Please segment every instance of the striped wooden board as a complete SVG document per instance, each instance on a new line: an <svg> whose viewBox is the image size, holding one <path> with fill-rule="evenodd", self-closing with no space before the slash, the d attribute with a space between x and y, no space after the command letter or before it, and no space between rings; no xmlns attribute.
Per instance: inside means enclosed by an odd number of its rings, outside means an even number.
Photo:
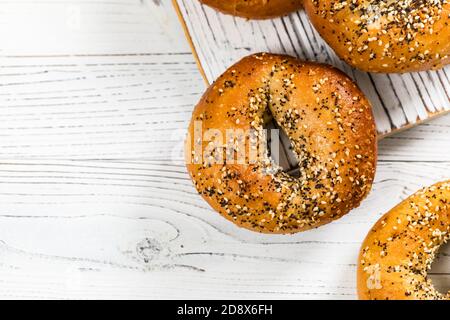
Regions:
<svg viewBox="0 0 450 320"><path fill-rule="evenodd" d="M221 14L195 0L173 0L205 80L210 84L229 66L244 56L257 52L267 52L289 54L303 59L322 62L334 65L348 74L354 79L372 102L378 130L380 138L399 130L408 128L421 122L450 111L450 66L438 71L402 74L373 74L359 71L351 67L339 59L329 46L324 42L313 28L304 12L300 11L289 16L272 20L256 21L251 21Z"/></svg>

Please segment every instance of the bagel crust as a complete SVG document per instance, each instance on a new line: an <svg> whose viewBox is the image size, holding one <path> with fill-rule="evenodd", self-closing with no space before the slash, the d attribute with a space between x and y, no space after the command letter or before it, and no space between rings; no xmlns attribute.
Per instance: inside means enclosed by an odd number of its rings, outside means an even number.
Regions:
<svg viewBox="0 0 450 320"><path fill-rule="evenodd" d="M370 104L358 87L342 72L330 66L300 61L292 57L262 53L246 57L226 71L206 92L194 110L186 146L187 168L198 191L211 206L229 220L242 227L262 233L294 233L320 226L340 217L359 205L371 188L375 171L377 149L375 125ZM293 150L299 161L299 177L291 177L272 161L266 149L256 161L250 159L250 151L245 152L245 161L240 163L234 162L211 163L211 159L221 158L225 154L230 155L228 147L232 144L231 155L240 152L228 139L225 145L220 143L211 148L211 142L194 138L200 127L203 132L216 129L216 136L226 136L227 130L255 131L256 137L264 137L263 123L269 112L291 140ZM266 146L267 140L263 139L262 145Z"/></svg>
<svg viewBox="0 0 450 320"><path fill-rule="evenodd" d="M302 8L303 0L227 0L200 0L202 3L212 7L226 14L238 16L250 19L265 19L283 16L296 11Z"/></svg>
<svg viewBox="0 0 450 320"><path fill-rule="evenodd" d="M450 0L357 0L353 1L333 0L305 0L304 5L307 13L312 23L328 44L333 48L337 55L353 67L370 72L380 72L384 73L421 71L433 69L439 69L450 62Z"/></svg>
<svg viewBox="0 0 450 320"><path fill-rule="evenodd" d="M439 293L433 286L431 280L427 279L427 273L440 246L448 240L450 235L450 180L423 189L414 194L387 213L378 221L369 233L362 246L359 258L357 277L358 294L360 299L383 300L419 300L450 299L450 292L446 294Z"/></svg>

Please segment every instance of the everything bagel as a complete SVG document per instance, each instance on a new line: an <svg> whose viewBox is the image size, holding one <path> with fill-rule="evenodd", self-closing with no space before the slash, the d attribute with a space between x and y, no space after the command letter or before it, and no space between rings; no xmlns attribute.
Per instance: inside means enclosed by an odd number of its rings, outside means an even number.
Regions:
<svg viewBox="0 0 450 320"><path fill-rule="evenodd" d="M374 176L376 160L376 131L370 104L363 94L348 77L337 69L325 65L300 61L292 57L268 54L257 54L245 58L226 71L206 92L194 110L186 144L186 154L187 168L197 190L214 209L239 226L262 233L293 233L320 226L342 216L358 205L370 190ZM272 116L291 140L293 150L299 161L299 177L291 177L272 161L267 152L263 126L268 114ZM251 157L256 145L259 149L258 157ZM236 139L229 139L229 131L234 132ZM235 145L240 138L241 145Z"/></svg>
<svg viewBox="0 0 450 320"><path fill-rule="evenodd" d="M421 300L436 299L450 299L450 293L442 294L437 291L427 277L427 273L440 246L450 238L450 180L423 189L410 197L391 210L378 221L369 233L362 246L359 258L357 278L359 298L372 300L401 299Z"/></svg>
<svg viewBox="0 0 450 320"><path fill-rule="evenodd" d="M312 23L321 35L340 57L351 65L362 70L372 72L403 72L420 71L439 68L450 63L450 0L357 0L353 1L333 0L305 0L304 5L307 13Z"/></svg>
<svg viewBox="0 0 450 320"><path fill-rule="evenodd" d="M264 19L282 16L298 10L302 7L302 0L235 0L231 1L217 0L200 0L201 2L218 10L224 13L251 19Z"/></svg>

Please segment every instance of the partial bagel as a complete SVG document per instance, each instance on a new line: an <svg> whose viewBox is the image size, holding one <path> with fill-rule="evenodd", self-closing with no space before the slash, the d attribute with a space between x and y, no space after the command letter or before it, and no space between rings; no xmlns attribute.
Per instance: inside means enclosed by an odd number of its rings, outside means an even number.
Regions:
<svg viewBox="0 0 450 320"><path fill-rule="evenodd" d="M342 59L352 66L365 71L386 73L420 71L440 68L450 62L450 0L435 0L431 1L419 0L381 0L353 1L323 0L305 0L304 5L311 22L326 41Z"/></svg>
<svg viewBox="0 0 450 320"><path fill-rule="evenodd" d="M218 10L224 13L251 19L264 19L277 17L285 15L298 10L302 8L302 0L235 0L231 1L217 0L200 0L201 2Z"/></svg>
<svg viewBox="0 0 450 320"><path fill-rule="evenodd" d="M431 280L427 278L427 273L440 246L450 238L450 180L421 190L398 205L382 217L374 226L367 236L362 246L359 258L357 278L358 292L360 299L383 300L391 299L395 300L406 299L411 300L450 299L450 291L446 294L439 293L433 286Z"/></svg>
<svg viewBox="0 0 450 320"><path fill-rule="evenodd" d="M377 150L375 125L370 104L358 87L341 71L326 65L300 61L292 57L268 54L257 54L245 58L226 71L206 92L194 110L186 146L187 168L198 191L211 206L229 220L242 227L262 233L294 233L323 225L341 217L360 204L370 190L374 178ZM286 173L272 161L265 148L263 125L266 113L270 113L291 140L293 149L300 163L300 175L297 179ZM229 131L238 132L238 136L245 141L245 147L237 147L228 137ZM254 137L263 139L257 144L262 151L256 159L251 158ZM200 132L208 132L209 140L198 137ZM254 136L245 135L250 131ZM236 161L239 156L242 161Z"/></svg>

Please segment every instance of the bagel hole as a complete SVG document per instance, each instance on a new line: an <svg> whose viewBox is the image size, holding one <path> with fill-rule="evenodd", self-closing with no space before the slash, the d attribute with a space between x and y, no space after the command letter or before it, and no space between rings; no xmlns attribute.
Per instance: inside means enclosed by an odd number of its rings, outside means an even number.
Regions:
<svg viewBox="0 0 450 320"><path fill-rule="evenodd" d="M446 294L450 292L450 241L440 247L435 259L432 264L431 268L428 273L428 277L432 282L436 290L443 294Z"/></svg>
<svg viewBox="0 0 450 320"><path fill-rule="evenodd" d="M292 149L290 140L285 132L271 116L272 115L268 114L270 120L267 121L264 127L267 131L267 146L269 153L269 155L274 162L283 168L283 171L294 177L299 177L298 161L296 156Z"/></svg>

